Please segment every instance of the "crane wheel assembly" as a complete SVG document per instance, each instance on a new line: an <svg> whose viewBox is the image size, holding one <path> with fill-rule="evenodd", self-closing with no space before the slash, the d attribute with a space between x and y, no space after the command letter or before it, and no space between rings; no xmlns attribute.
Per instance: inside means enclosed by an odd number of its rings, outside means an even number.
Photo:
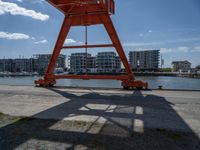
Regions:
<svg viewBox="0 0 200 150"><path fill-rule="evenodd" d="M132 71L125 54L121 43L114 26L110 16L115 13L115 4L114 0L48 0L49 3L62 12L65 16L58 38L56 43L46 72L43 78L35 81L35 84L41 86L48 87L52 86L56 84L56 79L81 79L85 80L94 79L99 79L106 80L104 79L118 80L122 80L122 85L124 89L134 88L139 89L148 88L148 83L139 80L135 80L135 77ZM85 48L86 50L89 48L98 48L100 47L114 47L116 50L125 68L127 75L88 75L87 73L84 75L56 75L53 73L55 68L56 62L59 56L62 49ZM85 26L87 32L87 27L93 25L102 25L104 26L112 42L111 44L88 45L86 41L85 45L75 46L64 46L65 40L69 32L71 27L78 26Z"/></svg>

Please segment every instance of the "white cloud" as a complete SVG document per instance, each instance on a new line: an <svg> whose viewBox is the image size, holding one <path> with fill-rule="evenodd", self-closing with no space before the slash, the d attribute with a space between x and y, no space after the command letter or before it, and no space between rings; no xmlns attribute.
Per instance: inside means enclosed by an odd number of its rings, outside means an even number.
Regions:
<svg viewBox="0 0 200 150"><path fill-rule="evenodd" d="M142 37L145 35L142 33L140 33L139 36Z"/></svg>
<svg viewBox="0 0 200 150"><path fill-rule="evenodd" d="M46 0L35 0L32 2L37 3L42 3Z"/></svg>
<svg viewBox="0 0 200 150"><path fill-rule="evenodd" d="M24 1L22 0L15 0L18 2L22 3Z"/></svg>
<svg viewBox="0 0 200 150"><path fill-rule="evenodd" d="M200 52L200 46L196 46L195 48L194 46L194 51L196 52Z"/></svg>
<svg viewBox="0 0 200 150"><path fill-rule="evenodd" d="M166 53L173 52L173 48L162 48L160 49L161 53Z"/></svg>
<svg viewBox="0 0 200 150"><path fill-rule="evenodd" d="M80 42L82 41L78 42L80 44L84 44L84 42Z"/></svg>
<svg viewBox="0 0 200 150"><path fill-rule="evenodd" d="M30 39L30 36L22 33L12 33L4 32L0 32L0 39L15 40L25 40Z"/></svg>
<svg viewBox="0 0 200 150"><path fill-rule="evenodd" d="M178 51L183 52L187 52L191 49L190 48L185 46L180 46L182 47L178 47L177 50Z"/></svg>
<svg viewBox="0 0 200 150"><path fill-rule="evenodd" d="M36 44L44 44L49 42L46 40L40 40L42 41L33 42Z"/></svg>
<svg viewBox="0 0 200 150"><path fill-rule="evenodd" d="M49 19L49 16L45 14L40 13L42 12L37 12L33 10L27 9L18 5L18 4L13 3L9 2L5 2L1 0L0 1L0 15L7 13L8 13L12 15L20 15L30 17L37 20L45 21Z"/></svg>
<svg viewBox="0 0 200 150"><path fill-rule="evenodd" d="M180 46L182 47L170 48L163 48L159 49L161 50L161 53L167 53L180 52L188 52L189 48L187 47L186 47Z"/></svg>
<svg viewBox="0 0 200 150"><path fill-rule="evenodd" d="M200 46L192 47L182 46L178 46L180 47L165 48L154 48L156 49L160 49L161 53L178 53L176 52L181 53L187 53L200 52ZM149 48L147 48L137 48L137 50L145 50ZM150 49L152 49L151 47Z"/></svg>
<svg viewBox="0 0 200 150"><path fill-rule="evenodd" d="M78 42L72 39L66 39L65 42L65 44L71 44L76 43Z"/></svg>
<svg viewBox="0 0 200 150"><path fill-rule="evenodd" d="M127 47L131 47L142 46L155 46L157 47L159 45L175 43L184 43L189 42L200 41L200 37L195 37L193 38L180 39L170 40L155 41L149 42L145 42L133 43L135 42L124 43L123 45ZM141 37L145 35L141 34L138 36L142 36Z"/></svg>
<svg viewBox="0 0 200 150"><path fill-rule="evenodd" d="M40 3L41 3L45 1L46 0L35 0Z"/></svg>
<svg viewBox="0 0 200 150"><path fill-rule="evenodd" d="M184 53L193 52L200 52L200 46L198 47L193 47L179 46L180 47L170 48L163 48L159 49L161 50L161 53L167 53L180 52Z"/></svg>
<svg viewBox="0 0 200 150"><path fill-rule="evenodd" d="M129 47L142 46L148 46L157 45L164 44L161 42L145 42L147 43L143 42L145 43L125 43L122 45Z"/></svg>
<svg viewBox="0 0 200 150"><path fill-rule="evenodd" d="M32 1L28 0L30 3L35 4L42 4L47 0L30 0Z"/></svg>

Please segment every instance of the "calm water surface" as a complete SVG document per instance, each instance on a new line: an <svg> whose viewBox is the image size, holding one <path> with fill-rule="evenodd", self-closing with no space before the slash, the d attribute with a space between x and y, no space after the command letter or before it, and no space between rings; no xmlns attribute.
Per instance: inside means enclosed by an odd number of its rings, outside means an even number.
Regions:
<svg viewBox="0 0 200 150"><path fill-rule="evenodd" d="M200 79L187 78L177 77L169 77L159 76L161 77L154 76L150 77L152 76L138 76L140 77L135 77L139 80L143 80L148 82L149 84L149 88L154 89L158 87L160 85L162 85L164 89L179 89L196 90L200 90ZM57 85L60 86L64 86L83 87L100 87L117 88L121 88L121 83L120 81L110 80L79 80L63 79L61 80L57 80ZM28 85L33 86L34 84L34 80L38 79L38 77L0 77L0 84L3 85Z"/></svg>

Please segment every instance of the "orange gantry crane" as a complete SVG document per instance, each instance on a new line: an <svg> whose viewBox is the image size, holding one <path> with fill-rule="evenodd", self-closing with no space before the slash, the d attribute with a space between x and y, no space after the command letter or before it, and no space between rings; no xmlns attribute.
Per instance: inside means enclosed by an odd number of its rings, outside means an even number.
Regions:
<svg viewBox="0 0 200 150"><path fill-rule="evenodd" d="M43 78L36 81L35 82L36 85L45 86L45 87L52 86L56 83L56 79L82 79L86 80L93 79L107 79L120 80L122 81L122 85L125 89L134 88L140 89L143 88L148 88L148 83L141 81L136 80L127 60L127 59L120 41L110 16L114 14L115 10L115 4L114 0L48 0L48 2L62 12L65 16L57 41L46 72ZM100 47L114 47L119 55L127 73L127 75L88 75L87 73L84 75L54 75L54 71L56 63L62 49L83 48L98 48ZM68 34L71 27L76 26L84 26L86 27L92 25L98 25L103 24L113 44L90 45L86 41L85 45L73 46L64 46L65 40Z"/></svg>

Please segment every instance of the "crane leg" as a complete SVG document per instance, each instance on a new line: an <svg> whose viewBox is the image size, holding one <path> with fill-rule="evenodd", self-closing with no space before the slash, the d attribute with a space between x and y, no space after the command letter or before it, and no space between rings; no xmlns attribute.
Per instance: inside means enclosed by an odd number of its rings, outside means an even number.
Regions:
<svg viewBox="0 0 200 150"><path fill-rule="evenodd" d="M35 83L37 85L43 86L47 87L52 86L57 83L56 82L56 81L53 75L54 70L56 65L57 60L59 56L64 43L67 36L69 32L71 25L71 19L66 16L65 16L60 32L56 42L55 47L53 51L53 53L50 60L47 71L46 72L43 79L36 80Z"/></svg>
<svg viewBox="0 0 200 150"><path fill-rule="evenodd" d="M123 64L127 73L128 73L128 80L126 80L122 79L122 84L121 84L124 88L125 89L134 88L139 89L143 89L143 88L147 89L148 87L148 83L138 80L139 81L135 80L135 79L134 75L128 62L127 58L125 54L121 43L114 26L110 17L111 16L104 14L106 15L103 15L99 16L101 20L104 24L105 29L106 27L107 33L108 33L111 40L115 48L116 49L119 56L120 57Z"/></svg>

